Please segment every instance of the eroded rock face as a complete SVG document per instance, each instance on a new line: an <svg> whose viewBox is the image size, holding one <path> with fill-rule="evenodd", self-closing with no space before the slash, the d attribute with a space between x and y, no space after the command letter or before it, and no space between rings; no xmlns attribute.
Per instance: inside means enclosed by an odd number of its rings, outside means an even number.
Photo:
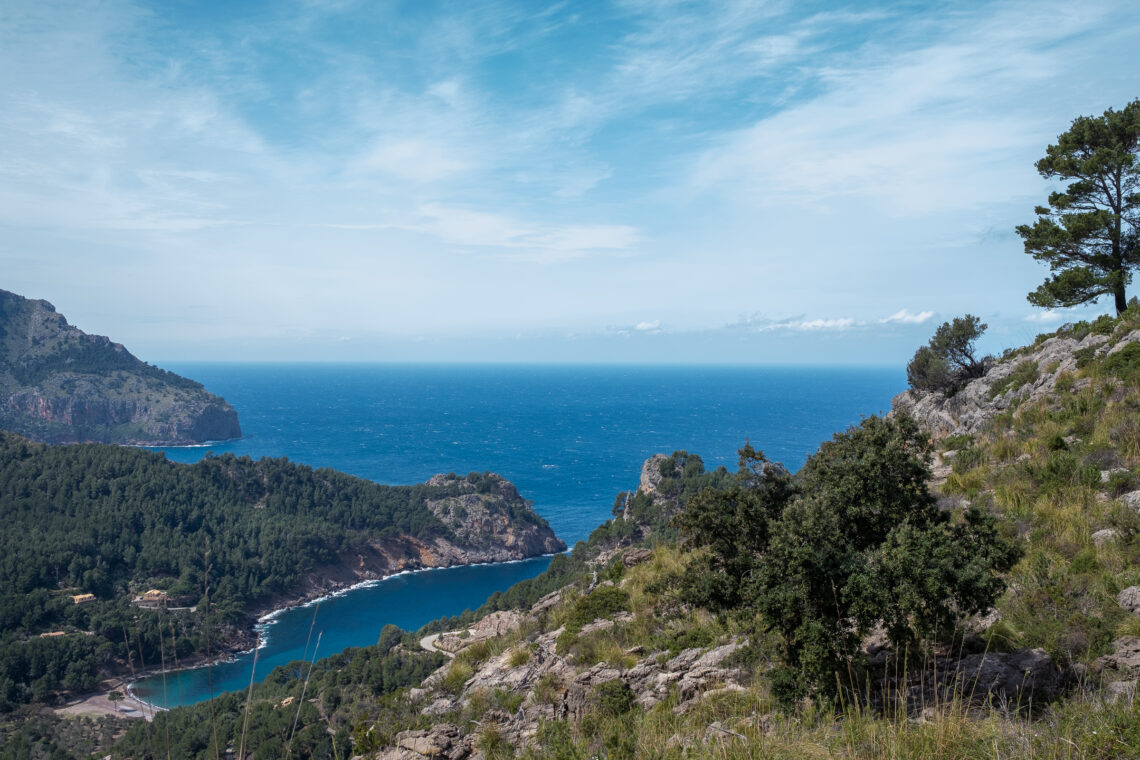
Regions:
<svg viewBox="0 0 1140 760"><path fill-rule="evenodd" d="M892 413L907 412L921 423L936 437L976 433L995 415L1007 409L1017 400L1038 400L1056 392L1056 381L1062 374L1075 372L1077 368L1076 352L1091 349L1098 356L1121 350L1128 344L1140 341L1140 331L1134 331L1112 343L1108 336L1091 334L1079 341L1065 337L1050 338L1030 352L996 364L982 377L973 380L949 399L940 393L930 393L907 390L892 399ZM1037 378L1019 387L1010 387L995 395L993 394L1026 361L1036 363ZM1074 390L1080 390L1083 380L1074 385Z"/></svg>
<svg viewBox="0 0 1140 760"><path fill-rule="evenodd" d="M31 300L0 290L0 427L36 440L51 443L99 442L144 445L180 445L240 437L241 432L236 411L223 399L206 391L200 384L140 361L121 345L99 335L89 335L72 326L46 301Z"/></svg>
<svg viewBox="0 0 1140 760"><path fill-rule="evenodd" d="M565 551L567 545L555 536L553 531L534 511L530 502L522 498L511 482L493 472L464 478L440 474L430 479L427 484L455 491L454 495L428 500L426 505L438 519L454 533L457 539L454 543L481 551L480 561L503 561Z"/></svg>

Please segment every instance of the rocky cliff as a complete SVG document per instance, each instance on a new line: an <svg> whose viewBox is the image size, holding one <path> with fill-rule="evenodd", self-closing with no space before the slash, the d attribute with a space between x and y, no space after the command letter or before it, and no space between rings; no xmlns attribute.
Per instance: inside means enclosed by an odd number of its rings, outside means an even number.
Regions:
<svg viewBox="0 0 1140 760"><path fill-rule="evenodd" d="M0 427L40 441L52 443L98 442L146 445L179 445L241 437L237 413L225 400L206 391L200 384L140 361L122 346L103 336L89 335L73 326L46 301L28 299L0 289Z"/></svg>
<svg viewBox="0 0 1140 760"><path fill-rule="evenodd" d="M904 391L892 399L892 412L908 412L937 438L977 433L995 416L1028 402L1048 399L1060 391L1077 393L1091 384L1090 378L1075 378L1077 371L1090 363L1126 351L1134 351L1140 342L1140 329L1120 334L1089 333L1082 336L1059 334L1009 354L992 366L983 377L974 379L951 397L938 392Z"/></svg>
<svg viewBox="0 0 1140 760"><path fill-rule="evenodd" d="M494 473L473 473L465 477L438 474L424 484L431 492L422 504L447 528L447 534L416 536L408 533L392 536L376 535L364 544L351 546L337 563L320 567L309 573L293 598L273 598L261 606L265 609L272 609L319 596L363 581L379 579L399 572L474 564L514 561L565 551L567 547L511 482Z"/></svg>

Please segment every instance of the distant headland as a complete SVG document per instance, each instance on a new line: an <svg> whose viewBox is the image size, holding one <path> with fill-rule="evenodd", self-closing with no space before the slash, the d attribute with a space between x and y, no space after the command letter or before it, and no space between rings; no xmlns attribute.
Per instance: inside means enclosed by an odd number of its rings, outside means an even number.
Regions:
<svg viewBox="0 0 1140 760"><path fill-rule="evenodd" d="M237 413L223 398L207 392L201 384L141 361L123 346L103 336L89 335L73 326L47 301L29 299L0 289L0 428L48 443L97 442L142 445L183 445L241 437Z"/></svg>

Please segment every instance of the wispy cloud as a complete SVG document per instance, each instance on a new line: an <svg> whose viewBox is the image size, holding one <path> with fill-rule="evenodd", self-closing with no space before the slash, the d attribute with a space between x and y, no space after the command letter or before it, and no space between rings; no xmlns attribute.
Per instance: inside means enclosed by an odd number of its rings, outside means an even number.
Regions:
<svg viewBox="0 0 1140 760"><path fill-rule="evenodd" d="M808 318L802 315L788 318L774 319L757 314L744 316L736 322L727 326L727 328L754 332L791 331L808 332L841 331L864 325L851 317L827 318L818 317Z"/></svg>
<svg viewBox="0 0 1140 760"><path fill-rule="evenodd" d="M1025 88L1036 88L1058 73L1059 59L1043 55L1040 50L1088 30L1099 21L1106 9L1090 7L1083 12L1023 14L1023 9L1012 7L993 15L988 12L948 23L945 35L931 41L902 40L897 47L868 46L846 57L841 66L816 68L823 94L781 110L744 129L718 136L693 166L692 182L696 188L745 190L753 202L768 205L794 201L807 205L844 197L875 198L888 213L898 214L973 207L1011 193L1008 181L997 181L1008 161L1025 161L1026 136L1050 134L1017 100Z"/></svg>
<svg viewBox="0 0 1140 760"><path fill-rule="evenodd" d="M1053 309L1045 309L1047 310L1032 313L1024 317L1024 321L1034 323L1044 324L1059 323L1070 317L1067 314Z"/></svg>
<svg viewBox="0 0 1140 760"><path fill-rule="evenodd" d="M878 320L882 324L898 323L903 324L922 324L929 320L934 314L934 311L924 311L917 313L913 313L904 308L885 318Z"/></svg>

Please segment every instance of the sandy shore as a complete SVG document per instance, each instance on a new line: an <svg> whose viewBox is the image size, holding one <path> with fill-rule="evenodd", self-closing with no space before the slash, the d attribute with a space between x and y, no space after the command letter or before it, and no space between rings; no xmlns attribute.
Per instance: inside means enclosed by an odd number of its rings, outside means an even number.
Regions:
<svg viewBox="0 0 1140 760"><path fill-rule="evenodd" d="M78 697L62 707L55 709L55 714L63 716L84 716L112 715L120 718L153 720L155 712L163 710L139 699L128 691L126 680L119 680L104 684L104 690ZM110 691L118 690L125 697L116 703L109 699Z"/></svg>

